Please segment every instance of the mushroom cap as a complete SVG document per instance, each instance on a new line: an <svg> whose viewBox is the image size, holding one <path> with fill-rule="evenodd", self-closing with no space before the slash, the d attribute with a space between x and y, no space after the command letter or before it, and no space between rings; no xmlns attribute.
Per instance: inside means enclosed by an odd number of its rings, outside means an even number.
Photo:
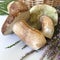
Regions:
<svg viewBox="0 0 60 60"><path fill-rule="evenodd" d="M13 1L9 3L7 7L9 14L15 15L20 12L23 12L28 10L28 8L26 4L20 1Z"/></svg>
<svg viewBox="0 0 60 60"><path fill-rule="evenodd" d="M41 17L39 16L45 15L51 18L54 24L54 26L56 26L58 22L58 14L56 9L55 8L45 4L40 4L42 5L37 5L33 6L30 10L30 14L31 16L30 21L31 23L34 22L36 23L36 19L37 20Z"/></svg>

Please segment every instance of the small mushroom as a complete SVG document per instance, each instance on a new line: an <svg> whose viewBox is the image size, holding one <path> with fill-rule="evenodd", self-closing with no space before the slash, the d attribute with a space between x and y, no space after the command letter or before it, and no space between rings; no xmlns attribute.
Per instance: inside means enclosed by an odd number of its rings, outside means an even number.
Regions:
<svg viewBox="0 0 60 60"><path fill-rule="evenodd" d="M39 17L43 16L41 15L45 15L49 17L50 17L53 22L54 26L56 26L58 22L58 14L56 9L55 8L45 4L41 4L33 6L30 10L30 13L31 17L29 21L30 21L29 24L36 28L39 29L41 25L39 22ZM37 23L37 21L38 21L38 22ZM35 25L36 26L34 26L34 25Z"/></svg>
<svg viewBox="0 0 60 60"><path fill-rule="evenodd" d="M13 31L16 35L20 37L22 41L23 41L29 46L33 49L36 50L42 47L46 44L46 40L44 36L41 31L37 30L38 29L33 28L26 23L25 20L21 20L21 21L15 23L13 27Z"/></svg>
<svg viewBox="0 0 60 60"><path fill-rule="evenodd" d="M47 16L41 16L40 19L40 21L42 25L42 32L44 35L44 36L48 38L52 38L52 37L54 33L54 25L51 19Z"/></svg>
<svg viewBox="0 0 60 60"><path fill-rule="evenodd" d="M27 20L28 20L30 16L30 11L29 13L27 6L22 2L14 1L10 3L9 2L8 8L9 14L7 18L2 27L2 30L1 30L4 35L6 35L12 33L12 28L15 22L19 21L20 20L24 20L22 19Z"/></svg>

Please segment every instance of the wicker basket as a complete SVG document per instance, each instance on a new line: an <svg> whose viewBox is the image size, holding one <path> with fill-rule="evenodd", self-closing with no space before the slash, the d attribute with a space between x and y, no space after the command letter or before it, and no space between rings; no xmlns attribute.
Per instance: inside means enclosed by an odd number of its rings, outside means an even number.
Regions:
<svg viewBox="0 0 60 60"><path fill-rule="evenodd" d="M59 6L60 6L60 0L44 0L44 3L54 6L54 7Z"/></svg>
<svg viewBox="0 0 60 60"><path fill-rule="evenodd" d="M22 1L26 3L29 8L30 8L35 5L40 4L46 4L56 7L56 6L60 6L60 0L20 0L18 1Z"/></svg>

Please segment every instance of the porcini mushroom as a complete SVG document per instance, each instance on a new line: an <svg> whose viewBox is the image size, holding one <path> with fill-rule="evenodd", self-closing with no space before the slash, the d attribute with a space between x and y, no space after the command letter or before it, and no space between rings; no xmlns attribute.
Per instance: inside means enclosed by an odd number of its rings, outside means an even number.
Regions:
<svg viewBox="0 0 60 60"><path fill-rule="evenodd" d="M53 22L54 26L56 26L58 22L58 14L56 9L55 8L45 4L40 4L42 5L37 5L33 6L30 10L30 13L31 17L29 21L30 21L29 24L36 28L39 29L40 27L39 19L42 15L46 15L46 16L50 17ZM37 22L38 20L38 24ZM36 26L34 26L34 25L35 25Z"/></svg>
<svg viewBox="0 0 60 60"><path fill-rule="evenodd" d="M40 19L40 21L42 25L42 32L44 35L44 36L48 38L52 38L52 37L54 33L54 25L51 19L47 16L41 16Z"/></svg>
<svg viewBox="0 0 60 60"><path fill-rule="evenodd" d="M21 20L17 22L14 22L14 25L13 22L10 26L6 23L8 25L4 25L2 28L2 33L5 34L10 33L12 31L18 36L20 37L22 41L23 41L34 50L36 50L42 47L46 44L46 40L44 36L41 31L38 30L29 26L25 21L26 20ZM8 26L8 29L6 29L6 26ZM4 31L4 29L5 29L5 30Z"/></svg>
<svg viewBox="0 0 60 60"><path fill-rule="evenodd" d="M33 28L27 24L24 20L22 20L20 21L15 23L13 27L13 32L23 40L21 41L24 41L28 46L32 47L32 49L36 50L42 47L46 44L46 40L44 36L41 31L37 30L38 29Z"/></svg>
<svg viewBox="0 0 60 60"><path fill-rule="evenodd" d="M42 47L46 44L46 40L43 34L41 33L43 32L41 32L36 29L29 26L26 22L26 21L29 17L30 15L28 9L25 4L21 3L23 2L13 1L15 2L11 2L8 6L8 9L9 15L6 20L2 27L2 32L4 35L9 34L13 31L16 35L20 37L22 40L23 41L28 45L31 47L32 47L32 49L36 50Z"/></svg>
<svg viewBox="0 0 60 60"><path fill-rule="evenodd" d="M3 25L2 30L1 30L4 35L6 35L12 33L12 28L15 22L16 22L23 19L26 20L28 20L30 16L30 14L28 10L28 8L25 4L25 3L17 1L12 1L14 2L9 3L8 8L9 14L4 24Z"/></svg>

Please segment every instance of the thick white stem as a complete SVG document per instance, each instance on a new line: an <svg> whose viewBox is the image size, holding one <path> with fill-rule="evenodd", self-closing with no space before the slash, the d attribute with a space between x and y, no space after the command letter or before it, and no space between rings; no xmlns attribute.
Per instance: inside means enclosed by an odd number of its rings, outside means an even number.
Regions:
<svg viewBox="0 0 60 60"><path fill-rule="evenodd" d="M46 44L46 40L43 34L39 31L35 29L30 27L26 22L22 20L23 21L20 21L16 23L15 24L13 27L13 32L22 39L25 43L31 47L32 47L32 49L36 50L42 47Z"/></svg>

